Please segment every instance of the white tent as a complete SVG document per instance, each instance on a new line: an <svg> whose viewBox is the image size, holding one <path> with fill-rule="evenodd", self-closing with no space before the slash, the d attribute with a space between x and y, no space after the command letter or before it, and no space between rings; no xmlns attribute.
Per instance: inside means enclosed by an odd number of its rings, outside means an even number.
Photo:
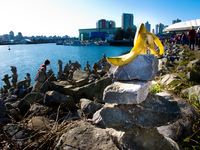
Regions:
<svg viewBox="0 0 200 150"><path fill-rule="evenodd" d="M164 33L167 33L177 31L187 31L187 30L189 31L192 25L193 27L194 25L194 29L197 29L200 25L200 19L195 19L197 20L193 20L184 22L179 22L171 25L163 30Z"/></svg>

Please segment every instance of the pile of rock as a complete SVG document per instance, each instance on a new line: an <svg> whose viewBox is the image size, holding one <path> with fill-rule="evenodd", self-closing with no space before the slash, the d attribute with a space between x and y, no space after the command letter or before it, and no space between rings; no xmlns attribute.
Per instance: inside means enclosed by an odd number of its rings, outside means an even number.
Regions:
<svg viewBox="0 0 200 150"><path fill-rule="evenodd" d="M181 112L176 102L171 102L162 97L157 96L149 94L151 87L151 80L153 80L157 72L158 66L158 60L156 56L152 55L140 55L133 61L129 64L121 67L117 66L112 66L109 72L110 76L114 79L114 83L108 86L104 91L104 95L103 99L106 103L104 107L98 111L93 115L93 122L101 127L106 128L112 128L116 130L113 132L123 132L123 134L119 134L113 135L113 139L119 139L118 143L122 144L118 146L122 149L163 149L164 146L166 150L167 149L178 149L177 144L171 139L160 134L156 128L160 126L169 124L176 121L180 116Z"/></svg>

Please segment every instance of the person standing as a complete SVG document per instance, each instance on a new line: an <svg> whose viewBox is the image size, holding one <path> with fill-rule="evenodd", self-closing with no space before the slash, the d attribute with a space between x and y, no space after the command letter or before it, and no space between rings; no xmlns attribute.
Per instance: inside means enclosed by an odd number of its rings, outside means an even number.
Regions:
<svg viewBox="0 0 200 150"><path fill-rule="evenodd" d="M196 33L193 26L191 26L191 28L188 33L189 37L189 49L191 50L191 44L193 48L192 49L193 50L194 50L195 38Z"/></svg>
<svg viewBox="0 0 200 150"><path fill-rule="evenodd" d="M183 32L182 31L181 40L183 42L181 42L183 46L184 46L186 39L185 33Z"/></svg>
<svg viewBox="0 0 200 150"><path fill-rule="evenodd" d="M200 26L197 30L197 40L198 50L200 50Z"/></svg>

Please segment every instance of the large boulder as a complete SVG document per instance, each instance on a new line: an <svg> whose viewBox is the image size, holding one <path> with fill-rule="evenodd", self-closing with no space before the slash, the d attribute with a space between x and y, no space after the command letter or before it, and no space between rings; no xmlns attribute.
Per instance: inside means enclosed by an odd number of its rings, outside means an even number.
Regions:
<svg viewBox="0 0 200 150"><path fill-rule="evenodd" d="M96 102L100 102L105 103L102 100L103 96L103 92L106 87L112 83L112 79L108 77L103 77L102 79L89 84L84 86L80 87L73 88L72 86L65 86L64 88L65 94L72 96L74 98L75 102L80 102L78 101L82 98L92 99L90 100L95 99L98 101Z"/></svg>
<svg viewBox="0 0 200 150"><path fill-rule="evenodd" d="M18 103L17 107L20 111L23 115L24 114L27 113L27 112L33 103L39 102L40 101L44 98L44 94L36 92L32 92L28 94Z"/></svg>
<svg viewBox="0 0 200 150"><path fill-rule="evenodd" d="M119 149L139 150L161 150L159 149L166 150L180 150L180 149L177 143L171 139L160 134L159 133L156 128L148 129L136 129L132 131L125 132L119 131L117 131L111 128L107 128L106 130L109 134Z"/></svg>
<svg viewBox="0 0 200 150"><path fill-rule="evenodd" d="M134 80L132 81L118 81L106 87L105 91L104 89L103 98L104 102L109 103L126 104L138 104L145 100L147 96L151 89L151 81L142 81Z"/></svg>
<svg viewBox="0 0 200 150"><path fill-rule="evenodd" d="M149 94L145 101L144 101L138 105L133 104L131 105L125 105L107 104L101 109L94 114L92 119L94 123L101 126L104 125L105 127L112 128L122 131L129 131L133 130L137 128L153 128L168 124L172 122L174 122L180 118L180 110L177 104L177 102L171 102L162 97L154 95Z"/></svg>
<svg viewBox="0 0 200 150"><path fill-rule="evenodd" d="M50 89L50 83L48 81L44 82L36 81L33 86L32 92L36 92L45 93Z"/></svg>
<svg viewBox="0 0 200 150"><path fill-rule="evenodd" d="M158 60L156 56L154 55L139 55L130 63L126 65L122 66L112 66L109 71L109 75L113 78L117 80L131 80L135 79L142 80L154 80L155 77L158 70Z"/></svg>
<svg viewBox="0 0 200 150"><path fill-rule="evenodd" d="M64 94L64 89L62 89L66 86L71 85L68 81L52 81L51 84L52 90L55 91L59 92L60 93Z"/></svg>
<svg viewBox="0 0 200 150"><path fill-rule="evenodd" d="M90 75L88 71L80 70L76 70L75 72L74 70L73 77L73 81L75 81L75 86L80 87L80 86L84 86L84 85L88 84L89 79L89 75Z"/></svg>
<svg viewBox="0 0 200 150"><path fill-rule="evenodd" d="M168 125L162 126L157 128L160 134L164 134L163 135L168 137L176 141L178 141L190 136L193 134L192 128L197 119L199 119L200 117L196 112L192 106L184 100L180 98L173 98L172 94L170 100L170 101L174 101L177 102L179 107L181 111L181 118L180 118L175 122ZM167 95L169 95L172 93L167 92ZM160 95L160 93L157 94Z"/></svg>
<svg viewBox="0 0 200 150"><path fill-rule="evenodd" d="M81 105L81 109L88 118L92 118L93 114L98 110L102 108L104 105L99 103L94 102L90 100L83 98L80 100Z"/></svg>
<svg viewBox="0 0 200 150"><path fill-rule="evenodd" d="M65 149L66 150L79 149L84 150L82 149L89 150L104 150L108 149L113 150L119 150L113 142L108 133L104 129L98 128L86 122L84 122L80 121L70 127L72 128L70 129L60 137L60 138L57 145L56 144L55 150Z"/></svg>
<svg viewBox="0 0 200 150"><path fill-rule="evenodd" d="M71 96L62 94L55 91L50 91L46 92L44 99L44 104L48 105L49 106L57 106L61 105L62 107L67 108L70 110L73 110L75 108L75 104L73 98Z"/></svg>

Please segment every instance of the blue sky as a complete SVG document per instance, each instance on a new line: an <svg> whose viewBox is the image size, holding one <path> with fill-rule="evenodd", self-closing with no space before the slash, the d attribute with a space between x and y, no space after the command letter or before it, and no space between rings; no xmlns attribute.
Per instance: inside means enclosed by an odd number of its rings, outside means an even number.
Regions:
<svg viewBox="0 0 200 150"><path fill-rule="evenodd" d="M0 35L4 34L8 34L12 30L16 34L21 31L24 36L41 35L49 36L58 35L62 36L66 35L78 37L78 29L91 28L96 28L96 22L101 19L112 20L116 21L116 27L121 27L121 19L122 13L132 13L134 16L134 23L137 27L140 23L144 23L148 20L151 25L151 29L155 28L156 24L162 23L165 25L171 25L173 20L177 18L181 19L183 21L187 21L191 20L200 19L200 0L99 0L101 1L93 0L0 0L0 12L1 16L0 29Z"/></svg>

